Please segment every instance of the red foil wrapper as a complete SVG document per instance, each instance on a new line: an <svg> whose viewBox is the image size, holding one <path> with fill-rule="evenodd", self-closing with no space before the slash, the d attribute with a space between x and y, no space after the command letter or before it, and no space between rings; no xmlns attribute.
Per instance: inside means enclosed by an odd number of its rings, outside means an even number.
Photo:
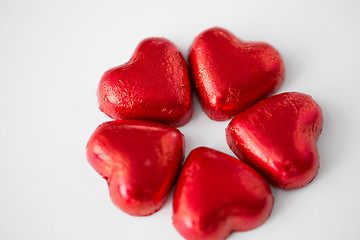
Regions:
<svg viewBox="0 0 360 240"><path fill-rule="evenodd" d="M196 37L190 49L189 61L192 75L198 97L205 112L211 119L220 121L229 119L242 111L248 107L265 98L271 93L279 88L284 79L284 67L282 59L278 51L267 43L247 42L242 41L225 29L215 27L207 30Z"/></svg>
<svg viewBox="0 0 360 240"><path fill-rule="evenodd" d="M180 131L176 129L162 124L137 120L126 120L122 121L114 121L101 124L92 135L87 145L87 158L92 167L108 182L111 199L115 205L128 214L138 216L145 216L153 214L162 207L169 193L173 186L182 163L184 156L184 138Z"/></svg>
<svg viewBox="0 0 360 240"><path fill-rule="evenodd" d="M187 158L181 172L175 189L173 205L173 223L176 228L183 237L188 240L195 239L211 240L227 238L233 231L246 231L257 227L263 223L269 216L272 210L274 199L269 186L265 179L257 172L252 168L239 160L218 151L204 147L200 147L192 151Z"/></svg>
<svg viewBox="0 0 360 240"><path fill-rule="evenodd" d="M162 123L177 127L185 124L190 120L192 113L192 99L191 86L187 67L184 59L177 47L169 41L163 38L150 38L142 41L138 46L129 62L109 70L103 75L98 88L98 96L99 108L110 117L117 120L132 119L139 119L153 121Z"/></svg>
<svg viewBox="0 0 360 240"><path fill-rule="evenodd" d="M272 185L284 189L294 189L302 187L306 185L314 179L317 174L319 167L319 157L316 144L322 129L323 119L321 108L310 96L302 93L291 92L273 96L262 101L249 108L238 115L230 122L226 130L227 142L233 152L241 159L258 170L269 180Z"/></svg>

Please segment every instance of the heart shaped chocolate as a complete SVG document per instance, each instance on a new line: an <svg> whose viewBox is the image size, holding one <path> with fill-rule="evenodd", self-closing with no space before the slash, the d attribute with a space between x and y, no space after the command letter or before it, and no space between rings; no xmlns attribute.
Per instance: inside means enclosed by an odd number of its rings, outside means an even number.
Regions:
<svg viewBox="0 0 360 240"><path fill-rule="evenodd" d="M175 126L182 126L190 120L192 113L192 96L189 76L185 60L176 46L169 41L163 38L150 38L142 41L138 46L129 62L109 70L105 72L98 87L98 96L99 108L110 117L117 120L130 119L139 119L153 121Z"/></svg>
<svg viewBox="0 0 360 240"><path fill-rule="evenodd" d="M268 44L264 43L248 42L241 41L228 31L224 29L215 27L202 32L194 41L190 49L189 62L198 97L204 111L212 120L225 120L229 119L248 107L263 99L278 88L282 84L284 77L284 67L282 59L278 51Z"/></svg>
<svg viewBox="0 0 360 240"><path fill-rule="evenodd" d="M224 239L230 235L233 231L244 231L252 229L262 224L269 216L272 210L274 200L269 186L265 179L257 172L252 168L237 159L212 149L201 147L192 151L187 158L181 172L175 189L173 205L173 224L182 236L187 239L207 239L211 240L220 239Z"/></svg>
<svg viewBox="0 0 360 240"><path fill-rule="evenodd" d="M87 145L87 158L92 167L108 182L110 194L113 203L125 212L131 215L142 216L151 215L160 209L163 205L174 183L183 160L184 154L184 139L179 130L162 124L137 120L125 120L123 121L114 121L101 124L92 135Z"/></svg>
<svg viewBox="0 0 360 240"><path fill-rule="evenodd" d="M293 92L273 96L258 103L237 115L229 124L226 130L227 142L233 152L241 159L258 170L275 186L284 189L294 189L302 187L306 185L314 179L317 174L319 167L319 158L316 143L321 132L323 120L321 108L309 95Z"/></svg>

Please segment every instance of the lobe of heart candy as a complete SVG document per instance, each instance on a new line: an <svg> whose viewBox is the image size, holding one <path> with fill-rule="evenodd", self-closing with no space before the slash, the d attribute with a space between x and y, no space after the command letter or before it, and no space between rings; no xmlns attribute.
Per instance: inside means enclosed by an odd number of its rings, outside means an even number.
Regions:
<svg viewBox="0 0 360 240"><path fill-rule="evenodd" d="M322 129L323 118L321 108L309 95L293 92L273 96L262 101L249 108L238 115L230 122L226 130L227 142L233 152L239 157L262 173L274 186L284 189L294 189L302 187L306 185L314 179L317 174L319 167L319 157L316 143Z"/></svg>
<svg viewBox="0 0 360 240"><path fill-rule="evenodd" d="M162 124L137 120L125 120L123 121L114 121L101 124L92 135L87 145L87 158L92 167L108 182L110 194L113 203L125 212L131 215L142 216L151 215L160 209L163 205L174 183L183 160L184 156L184 139L179 130Z"/></svg>
<svg viewBox="0 0 360 240"><path fill-rule="evenodd" d="M169 41L163 38L150 38L142 41L138 46L129 62L109 70L105 72L100 82L98 89L98 96L99 108L110 117L117 120L130 119L139 119L153 121L175 126L182 126L190 120L192 113L192 97L189 76L185 60L176 46Z"/></svg>
<svg viewBox="0 0 360 240"><path fill-rule="evenodd" d="M196 87L196 91L203 109L208 116L214 120L224 120L229 119L258 101L263 99L271 93L279 88L283 81L284 77L284 67L282 59L278 51L268 44L264 43L250 42L244 42L237 38L227 30L215 27L207 30L196 37L190 49L189 61L192 75Z"/></svg>
<svg viewBox="0 0 360 240"><path fill-rule="evenodd" d="M193 150L187 158L181 172L175 189L173 205L173 224L182 236L187 239L205 239L214 240L227 238L234 231L244 231L252 229L262 224L270 215L273 205L274 200L269 186L265 179L251 167L232 157L212 149L201 147Z"/></svg>

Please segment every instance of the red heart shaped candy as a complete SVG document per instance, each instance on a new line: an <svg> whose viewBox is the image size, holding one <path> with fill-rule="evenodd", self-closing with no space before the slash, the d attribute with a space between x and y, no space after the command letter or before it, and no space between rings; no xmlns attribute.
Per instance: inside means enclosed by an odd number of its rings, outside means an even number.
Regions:
<svg viewBox="0 0 360 240"><path fill-rule="evenodd" d="M137 120L125 120L123 121L114 121L101 124L92 135L87 145L87 159L94 169L103 177L107 180L112 201L116 205L125 212L131 215L142 216L151 215L160 209L163 205L174 183L179 170L181 166L184 155L184 139L179 130L162 124Z"/></svg>
<svg viewBox="0 0 360 240"><path fill-rule="evenodd" d="M215 27L202 32L194 41L190 49L190 54L189 59L192 75L195 82L197 95L206 114L213 120L224 120L229 119L248 107L267 96L278 88L282 84L284 77L284 67L282 59L278 51L268 44L264 43L248 42L241 41L228 31L224 29Z"/></svg>
<svg viewBox="0 0 360 240"><path fill-rule="evenodd" d="M265 179L257 172L252 168L237 159L212 149L201 147L192 151L187 158L181 172L175 189L173 205L173 224L183 237L187 239L207 239L211 240L224 239L230 235L232 231L244 231L252 229L262 224L269 216L272 210L274 200L269 186Z"/></svg>
<svg viewBox="0 0 360 240"><path fill-rule="evenodd" d="M163 38L150 38L142 41L138 46L129 62L109 70L105 72L98 87L98 96L99 108L110 117L117 120L130 119L139 119L153 121L176 126L182 126L190 120L192 113L192 100L189 76L186 64L184 59L177 47L169 41Z"/></svg>
<svg viewBox="0 0 360 240"><path fill-rule="evenodd" d="M231 149L238 157L264 174L270 182L275 186L284 189L294 189L302 187L306 185L314 179L317 174L319 167L319 157L316 144L318 138L321 132L323 120L321 108L309 95L293 92L273 96L258 103L237 115L229 124L226 130L227 142Z"/></svg>

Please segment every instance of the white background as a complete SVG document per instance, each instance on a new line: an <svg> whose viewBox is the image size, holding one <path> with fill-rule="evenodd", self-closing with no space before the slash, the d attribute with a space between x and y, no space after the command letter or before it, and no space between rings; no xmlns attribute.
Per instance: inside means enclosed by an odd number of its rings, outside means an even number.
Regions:
<svg viewBox="0 0 360 240"><path fill-rule="evenodd" d="M318 143L321 160L320 172L314 182L300 190L284 191L273 188L275 203L272 214L266 223L253 231L232 234L229 239L360 239L360 159L359 155L360 143L360 96L359 91L360 83L360 6L359 1L258 1L180 1L172 3L168 1L98 1L8 1L0 1L0 215L0 239L182 239L171 223L172 196L159 212L149 217L130 217L115 207L110 200L106 183L88 164L85 157L85 148L88 138L100 123L110 119L97 109L96 89L103 71L128 61L138 43L145 38L155 36L168 38L179 47L186 58L194 37L207 28L218 26L226 28L243 40L264 41L276 47L283 56L286 69L286 80L278 92L297 91L309 94L320 104L324 113L324 127ZM224 130L228 123L208 120L196 100L193 118L188 124L180 129L186 137L187 145L186 153L198 146L208 146L234 156L226 144Z"/></svg>

